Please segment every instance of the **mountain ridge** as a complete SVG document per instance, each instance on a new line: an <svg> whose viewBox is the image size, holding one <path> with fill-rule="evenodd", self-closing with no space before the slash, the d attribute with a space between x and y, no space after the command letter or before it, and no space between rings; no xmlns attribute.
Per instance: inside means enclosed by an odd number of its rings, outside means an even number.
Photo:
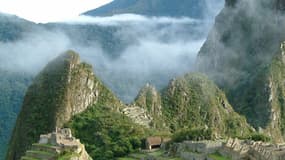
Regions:
<svg viewBox="0 0 285 160"><path fill-rule="evenodd" d="M166 87L162 93L157 92L155 88L150 85L146 85L138 95L136 101L130 106L125 105L107 88L97 79L92 70L92 66L80 61L78 54L72 51L68 51L49 63L37 77L27 91L21 112L19 115L13 134L6 159L12 159L16 160L23 156L25 152L38 138L42 134L51 132L57 127L66 127L71 128L75 136L81 140L90 156L95 159L110 159L131 153L142 147L142 140L153 135L160 136L171 135L176 133L183 129L192 130L209 134L210 139L215 139L231 137L247 137L255 131L247 124L244 118L235 113L222 91L211 81L206 76L193 73L178 78L170 82L168 87ZM141 114L136 117L132 114L128 114L123 110L129 107L132 108L135 106L141 108L151 121L149 124L143 125L136 120L142 116L146 116Z"/></svg>
<svg viewBox="0 0 285 160"><path fill-rule="evenodd" d="M122 14L126 13L139 14L147 16L155 16L178 17L190 17L200 19L206 16L205 12L206 1L207 0L183 0L178 3L174 1L168 0L115 0L105 5L93 10L88 11L84 13L81 14L83 15L98 16L111 16L117 14ZM215 2L218 3L218 1Z"/></svg>

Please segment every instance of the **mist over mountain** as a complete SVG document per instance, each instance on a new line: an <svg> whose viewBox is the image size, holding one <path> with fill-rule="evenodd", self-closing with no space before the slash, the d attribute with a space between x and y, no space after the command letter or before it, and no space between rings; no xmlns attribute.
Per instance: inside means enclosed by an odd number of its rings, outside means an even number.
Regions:
<svg viewBox="0 0 285 160"><path fill-rule="evenodd" d="M285 32L281 29L285 27L284 5L285 1L281 0L274 0L270 1L264 0L253 0L249 1L243 0L227 1L226 6L217 17L214 27L211 31L205 43L199 53L197 60L197 66L198 70L205 73L213 79L219 86L225 90L230 102L239 113L246 116L249 123L261 132L265 133L278 142L283 141L285 136L284 127L284 106L283 99L284 83L279 83L284 81L283 73L284 61L282 63L283 51L283 47L280 47L281 42L285 40Z"/></svg>
<svg viewBox="0 0 285 160"><path fill-rule="evenodd" d="M8 93L2 96L4 107L0 107L0 119L7 120L7 115L9 115L9 121L1 122L0 140L3 145L0 151L0 157L4 157L6 146L22 102L24 93L35 75L51 60L67 49L73 49L81 54L82 59L92 64L96 75L102 79L104 84L111 88L120 99L127 103L131 102L135 97L142 86L149 82L155 85L159 89L165 87L170 79L176 76L181 75L192 70L197 52L202 45L212 24L214 19L209 17L214 16L222 6L222 0L219 5L215 5L215 12L206 18L186 17L177 18L165 17L147 17L140 15L128 14L116 15L109 17L92 17L84 16L62 23L36 24L12 15L0 14L0 70L3 70L1 81L6 83L1 83L0 93ZM209 11L213 12L212 8L205 6ZM12 76L4 73L14 73Z"/></svg>
<svg viewBox="0 0 285 160"><path fill-rule="evenodd" d="M226 0L224 7L213 22L217 11L223 6L224 2L205 0L174 1L166 0L116 0L106 5L87 12L77 18L58 23L36 24L11 16L0 17L0 29L2 29L0 40L0 71L4 76L0 81L8 86L0 88L5 93L0 96L5 102L0 116L12 121L0 129L0 140L6 144L16 116L20 112L10 143L7 159L20 159L41 133L50 132L57 127L70 127L75 136L81 139L87 150L94 159L112 159L130 154L141 148L142 140L150 136L172 136L174 143L189 140L218 140L237 137L244 140L228 140L235 147L222 145L221 149L235 157L240 154L241 158L232 159L260 159L264 157L285 156L284 147L275 144L283 143L285 139L285 34L285 0ZM35 74L36 76L26 94L21 112L17 106L23 99L23 95ZM187 148L184 144L175 144L173 148ZM0 149L0 154L5 154L5 145ZM253 141L267 141L266 146L261 142L256 143ZM21 72L26 73L17 76ZM217 149L224 156L221 150Z"/></svg>
<svg viewBox="0 0 285 160"><path fill-rule="evenodd" d="M99 18L90 18L81 17L75 21L41 25L37 25L38 29L34 32L27 31L20 34L26 35L16 41L0 43L2 67L11 70L21 70L30 73L35 74L45 65L47 60L51 60L59 53L68 49L73 49L81 53L82 58L95 66L95 71L111 89L115 91L124 102L131 102L140 88L147 82L152 82L160 88L166 85L169 79L173 77L190 71L195 61L196 54L204 41L212 21L205 20L205 21L188 18L175 18L157 17L149 18L137 15L128 15L130 14L110 17L105 19Z"/></svg>
<svg viewBox="0 0 285 160"><path fill-rule="evenodd" d="M178 1L168 0L115 0L110 3L96 9L83 13L84 15L97 16L110 16L118 14L123 14L127 13L138 14L148 16L156 16L177 17L190 17L198 19L202 19L210 15L214 17L213 12L217 12L222 6L224 2L219 0L182 0Z"/></svg>

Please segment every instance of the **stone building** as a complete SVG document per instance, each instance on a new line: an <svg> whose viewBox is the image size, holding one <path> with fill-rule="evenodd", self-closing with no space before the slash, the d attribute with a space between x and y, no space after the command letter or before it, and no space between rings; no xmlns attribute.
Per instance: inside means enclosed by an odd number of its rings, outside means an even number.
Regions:
<svg viewBox="0 0 285 160"><path fill-rule="evenodd" d="M168 142L172 139L168 138L164 138L156 136L157 137L150 137L146 138L145 143L146 149L151 150L156 148L160 148L162 145L163 144Z"/></svg>
<svg viewBox="0 0 285 160"><path fill-rule="evenodd" d="M71 130L67 128L62 129L58 129L58 127L55 132L49 133L50 134L40 135L39 145L40 144L49 144L53 145L58 146L62 143L63 143L63 141L67 142L67 140L70 142L76 141L76 139L72 137L72 135Z"/></svg>
<svg viewBox="0 0 285 160"><path fill-rule="evenodd" d="M155 148L160 148L161 145L163 141L161 137L148 137L146 140L145 144L147 149L151 150Z"/></svg>
<svg viewBox="0 0 285 160"><path fill-rule="evenodd" d="M41 159L42 160L55 160L57 159L65 153L74 153L72 157L69 159L76 160L92 160L92 159L88 154L85 149L84 145L80 143L80 140L73 137L70 129L66 128L62 129L57 129L53 132L48 134L40 135L40 139L38 143L33 144L31 150L26 151L26 152L25 156L21 157L21 160Z"/></svg>

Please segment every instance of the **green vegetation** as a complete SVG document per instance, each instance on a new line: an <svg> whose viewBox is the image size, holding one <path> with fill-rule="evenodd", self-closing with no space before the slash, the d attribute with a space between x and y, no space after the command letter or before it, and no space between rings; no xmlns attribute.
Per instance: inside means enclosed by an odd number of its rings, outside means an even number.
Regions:
<svg viewBox="0 0 285 160"><path fill-rule="evenodd" d="M149 152L140 152L129 154L128 156L119 158L116 160L138 160L150 158L150 159L161 160L182 160L181 158L175 157L171 157L165 156L163 151L161 150L155 150L157 151Z"/></svg>
<svg viewBox="0 0 285 160"><path fill-rule="evenodd" d="M104 160L112 159L115 157L121 157L133 152L138 151L142 146L142 140L146 137L148 132L143 127L133 123L129 118L117 112L115 112L108 108L103 107L102 105L98 104L99 105L92 106L85 112L81 114L75 116L67 126L73 130L75 137L79 138L83 144L85 144L86 149L89 154L93 159Z"/></svg>
<svg viewBox="0 0 285 160"><path fill-rule="evenodd" d="M9 15L5 15L1 13L0 14L0 41L3 42L7 42L19 40L21 38L23 38L23 33L25 32L34 31L37 26L33 23L20 18L15 16Z"/></svg>
<svg viewBox="0 0 285 160"><path fill-rule="evenodd" d="M182 142L186 140L198 141L199 140L211 140L212 138L212 133L210 129L206 130L207 129L182 129L182 130L175 133L172 137L172 141L175 142Z"/></svg>
<svg viewBox="0 0 285 160"><path fill-rule="evenodd" d="M283 2L279 1L255 1L255 6L258 6L254 12L251 12L250 1L240 1L235 4L236 0L226 0L227 5L217 17L215 25L207 40L201 49L198 58L198 65L199 71L205 73L218 84L218 86L224 90L230 102L236 111L247 118L248 123L252 125L257 130L262 129L265 134L272 136L272 141L280 142L284 140L284 89L284 65L280 51L280 42L284 41L285 33L282 29L285 25L281 19L273 20L271 16L278 17L279 12L278 9L284 10L281 8ZM237 7L228 7L233 5ZM271 118L275 115L275 119Z"/></svg>
<svg viewBox="0 0 285 160"><path fill-rule="evenodd" d="M17 158L21 157L29 147L33 143L38 141L40 134L48 133L52 132L55 128L56 124L56 119L58 108L64 105L64 95L67 83L68 66L69 64L67 60L68 55L64 55L49 63L47 67L36 77L33 83L29 88L24 99L22 110L19 115L17 121L9 148L8 155L7 159L12 159L11 156L13 157L16 151L18 157Z"/></svg>
<svg viewBox="0 0 285 160"><path fill-rule="evenodd" d="M40 134L50 133L55 130L56 127L61 127L71 118L73 109L72 104L84 103L77 99L78 95L88 92L92 92L82 80L84 78L91 82L94 80L94 85L97 85L97 89L100 94L100 98L97 99L107 101L104 104L112 108L118 109L120 105L119 101L115 98L110 91L106 89L98 79L93 75L91 66L84 63L80 64L80 60L78 55L72 51L68 51L67 53L60 56L56 59L48 64L45 68L35 79L33 83L28 90L25 97L22 110L17 120L16 127L15 127L8 154L8 159L12 159L17 151L16 157L17 159L24 154L24 153L33 143L38 141ZM72 70L69 69L73 66Z"/></svg>
<svg viewBox="0 0 285 160"><path fill-rule="evenodd" d="M249 139L255 141L260 141L267 142L271 141L271 138L270 137L263 134L257 133L255 133L251 135L246 139Z"/></svg>
<svg viewBox="0 0 285 160"><path fill-rule="evenodd" d="M168 131L163 124L165 123L163 118L162 116L161 103L161 99L160 94L155 88L155 87L148 84L140 90L138 95L135 99L134 103L135 105L145 109L149 115L153 118L151 123L150 126L160 132L165 131L167 132Z"/></svg>
<svg viewBox="0 0 285 160"><path fill-rule="evenodd" d="M163 112L165 116L166 121L170 128L173 133L181 129L196 129L198 128L208 130L208 128L211 133L213 138L218 135L222 137L235 136L242 136L247 135L252 132L244 117L242 117L235 113L231 106L227 100L225 94L211 81L207 77L203 75L197 74L188 74L183 77L180 77L174 80L169 84L168 88L163 91L162 100Z"/></svg>
<svg viewBox="0 0 285 160"><path fill-rule="evenodd" d="M215 154L210 154L209 157L210 158L214 160L232 160L230 158L222 156L220 153L213 153Z"/></svg>
<svg viewBox="0 0 285 160"><path fill-rule="evenodd" d="M69 160L73 157L74 158L75 157L79 157L79 155L75 153L65 152L60 155L59 156L57 159L58 160Z"/></svg>
<svg viewBox="0 0 285 160"><path fill-rule="evenodd" d="M275 57L272 62L269 69L270 69L268 74L270 78L271 88L272 88L269 97L272 96L272 100L271 104L273 109L279 111L280 115L278 118L281 121L279 122L270 122L278 125L278 131L275 130L274 132L274 128L270 128L269 130L274 133L273 136L279 136L275 134L277 133L275 132L281 132L281 136L279 135L280 137L284 137L285 135L285 88L284 80L285 78L285 72L284 55L280 55L276 57ZM271 138L275 138L277 137L273 137ZM284 51L285 50L281 51L284 52Z"/></svg>
<svg viewBox="0 0 285 160"><path fill-rule="evenodd" d="M169 132L161 132L160 130L152 131L136 124L129 118L119 112L124 106L109 89L108 89L92 74L92 66L85 63L79 63L79 57L76 53L69 51L47 65L47 67L38 75L26 94L23 109L18 119L9 151L8 158L16 156L21 156L33 143L37 141L40 134L52 132L56 126L59 127L65 126L71 128L75 137L80 139L85 146L87 151L92 158L102 160L112 159L126 156L139 151L143 146L143 139L151 135L160 135L169 134ZM163 92L162 96L153 89L149 88L142 92L138 97L136 102L149 111L153 115L158 117L161 121L160 125L167 129L169 128L174 133L174 141L179 142L187 140L213 139L217 137L240 136L244 136L250 134L251 130L245 119L233 111L224 94L214 83L208 80L206 76L198 74L188 74L183 77L180 77L170 83L168 87ZM70 110L74 109L69 105L82 102L77 96L89 91L85 81L81 81L87 79L86 83L97 87L89 93L96 93L96 97L84 111L71 117ZM153 155L149 154L148 156L161 156L157 152ZM70 154L65 154L62 158L70 156ZM69 66L73 66L71 71Z"/></svg>
<svg viewBox="0 0 285 160"><path fill-rule="evenodd" d="M5 156L10 137L12 133L13 127L15 123L16 119L21 107L23 98L27 88L31 81L31 75L23 73L7 71L0 69L0 103L0 145L0 160L3 160Z"/></svg>

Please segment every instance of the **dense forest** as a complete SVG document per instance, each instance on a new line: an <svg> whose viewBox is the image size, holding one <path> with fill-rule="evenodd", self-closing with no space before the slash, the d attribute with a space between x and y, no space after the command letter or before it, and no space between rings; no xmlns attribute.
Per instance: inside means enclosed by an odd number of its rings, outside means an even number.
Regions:
<svg viewBox="0 0 285 160"><path fill-rule="evenodd" d="M27 74L23 73L10 72L0 69L0 102L0 153L0 157L5 157L6 144L7 145L8 144L8 140L10 136L15 122L17 117L18 112L19 114L21 104L27 88L31 81L31 77Z"/></svg>

